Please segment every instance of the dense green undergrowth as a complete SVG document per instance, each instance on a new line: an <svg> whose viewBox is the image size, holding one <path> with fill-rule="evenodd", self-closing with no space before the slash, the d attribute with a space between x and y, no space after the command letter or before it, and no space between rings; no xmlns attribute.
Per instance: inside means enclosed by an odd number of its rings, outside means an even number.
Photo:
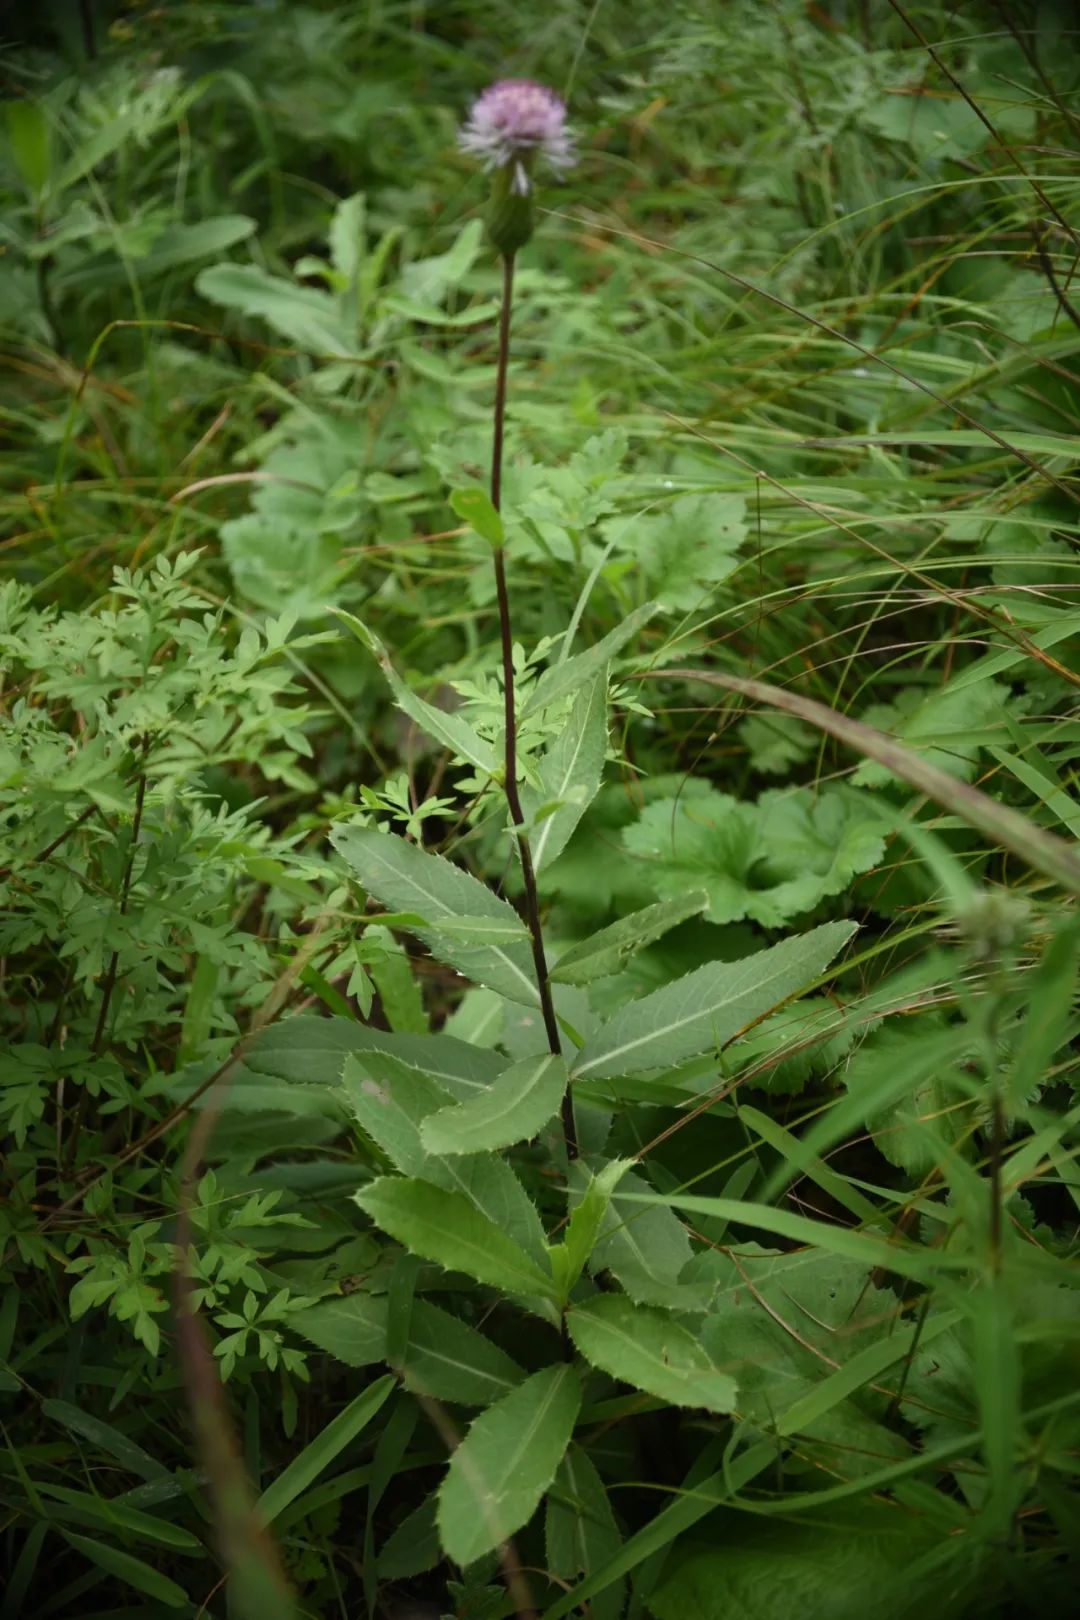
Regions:
<svg viewBox="0 0 1080 1620"><path fill-rule="evenodd" d="M1076 1036L1080 588L1076 557L1080 69L1063 7L557 3L535 16L489 1L309 5L189 2L43 7L4 53L0 547L0 1033L3 1620L16 1616L589 1615L595 1620L1067 1614L1080 1552ZM471 96L508 72L565 92L581 153L566 186L541 190L538 233L517 265L503 505L522 788L558 1033L549 1045L504 790L505 721L487 479L501 272L481 227L487 185L454 144Z"/></svg>

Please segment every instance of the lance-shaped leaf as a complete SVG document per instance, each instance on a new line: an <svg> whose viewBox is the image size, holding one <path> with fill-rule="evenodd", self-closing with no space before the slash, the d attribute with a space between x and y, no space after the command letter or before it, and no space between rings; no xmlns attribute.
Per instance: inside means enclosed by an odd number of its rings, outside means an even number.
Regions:
<svg viewBox="0 0 1080 1620"><path fill-rule="evenodd" d="M458 923L462 918L491 918L512 927L518 919L512 907L478 880L441 857L427 853L398 836L356 826L344 826L333 831L332 842L369 892L394 911L413 912L428 920L428 927L415 932L442 958L468 977L512 999L535 1007L539 1002L530 945L525 937L518 943L467 944L439 930L442 922Z"/></svg>
<svg viewBox="0 0 1080 1620"><path fill-rule="evenodd" d="M617 1175L601 1217L600 1228L589 1262L591 1272L606 1271L613 1273L632 1300L642 1304L670 1306L686 1297L676 1280L692 1256L687 1230L672 1209L624 1202L626 1193L649 1193L650 1185L638 1172L630 1171ZM577 1196L575 1182L580 1186L581 1170L577 1163L571 1169L571 1201ZM610 1164L599 1175L604 1178L613 1169Z"/></svg>
<svg viewBox="0 0 1080 1620"><path fill-rule="evenodd" d="M442 1157L429 1151L420 1134L426 1118L449 1107L451 1098L429 1073L421 1072L388 1053L369 1050L347 1059L342 1085L358 1123L375 1140L398 1170L458 1194L535 1259L542 1262L546 1253L545 1237L537 1212L507 1161L488 1154ZM487 1089L467 1095L485 1098Z"/></svg>
<svg viewBox="0 0 1080 1620"><path fill-rule="evenodd" d="M622 1540L601 1478L585 1449L575 1444L567 1451L548 1496L546 1516L546 1548L548 1569L569 1585L596 1572L620 1551ZM616 1581L588 1605L591 1620L619 1620L625 1595L623 1581Z"/></svg>
<svg viewBox="0 0 1080 1620"><path fill-rule="evenodd" d="M537 872L553 861L566 845L600 786L607 746L607 671L605 666L581 689L565 726L539 764L540 790L530 789L523 794L525 812L532 821L547 803L557 807L539 820L530 838L533 865Z"/></svg>
<svg viewBox="0 0 1080 1620"><path fill-rule="evenodd" d="M345 1060L342 1087L352 1112L362 1128L379 1146L397 1169L406 1175L425 1177L429 1167L429 1153L421 1139L421 1123L426 1117L447 1107L450 1101L448 1093L429 1076L388 1053L373 1051L351 1055Z"/></svg>
<svg viewBox="0 0 1080 1620"><path fill-rule="evenodd" d="M555 981L580 985L617 974L634 954L684 921L706 909L707 897L704 891L692 891L683 896L647 906L613 923L563 953L552 970L550 977Z"/></svg>
<svg viewBox="0 0 1080 1620"><path fill-rule="evenodd" d="M855 932L854 923L830 923L733 963L713 962L624 1007L587 1042L574 1064L573 1078L612 1076L671 1066L713 1046L720 1047L741 1030L817 979Z"/></svg>
<svg viewBox="0 0 1080 1620"><path fill-rule="evenodd" d="M511 1357L470 1325L426 1299L415 1298L409 1314L408 1338L400 1369L407 1387L415 1392L465 1405L485 1406L502 1397L520 1382L524 1374ZM386 1360L387 1348L388 1296L359 1293L327 1300L290 1315L290 1326L318 1347L350 1367L361 1367Z"/></svg>
<svg viewBox="0 0 1080 1620"><path fill-rule="evenodd" d="M475 1420L461 1445L455 1451L439 1494L438 1523L442 1543L450 1558L464 1567L497 1547L529 1521L554 1478L569 1443L580 1406L581 1388L575 1368L564 1364L550 1367L532 1376Z"/></svg>
<svg viewBox="0 0 1080 1620"><path fill-rule="evenodd" d="M334 1086L340 1080L346 1055L377 1050L391 1054L411 1067L420 1069L460 1101L485 1088L505 1066L506 1060L489 1048L479 1047L446 1034L405 1034L382 1031L343 1017L320 1017L298 1014L263 1028L246 1053L244 1067L295 1082Z"/></svg>
<svg viewBox="0 0 1080 1620"><path fill-rule="evenodd" d="M624 1295L609 1294L596 1297L566 1313L567 1327L577 1348L587 1360L609 1375L675 1405L729 1413L734 1407L737 1391L735 1379L718 1369L701 1345L698 1337L665 1311L635 1304Z"/></svg>
<svg viewBox="0 0 1080 1620"><path fill-rule="evenodd" d="M519 1296L537 1295L551 1300L555 1291L552 1277L500 1228L473 1206L464 1195L411 1177L382 1177L355 1194L355 1200L377 1225L415 1254L453 1271L459 1271L491 1286Z"/></svg>
<svg viewBox="0 0 1080 1620"><path fill-rule="evenodd" d="M596 1246L609 1207L613 1189L628 1171L633 1160L612 1160L596 1174L591 1174L567 1222L563 1241L549 1247L548 1254L553 1272L560 1285L561 1296L565 1300L584 1269Z"/></svg>
<svg viewBox="0 0 1080 1620"><path fill-rule="evenodd" d="M440 931L445 937L467 944L511 944L529 940L528 932L523 922L517 916L513 918L477 917L446 918L440 923ZM365 919L365 926L407 930L413 933L428 927L428 920L413 910L368 915Z"/></svg>
<svg viewBox="0 0 1080 1620"><path fill-rule="evenodd" d="M482 740L461 716L438 708L416 695L394 670L388 651L378 637L360 620L345 610L332 607L331 611L347 626L375 657L400 707L421 729L456 755L488 774L495 774L499 767L499 762L491 745Z"/></svg>
<svg viewBox="0 0 1080 1620"><path fill-rule="evenodd" d="M651 601L633 611L613 630L592 647L554 665L545 671L524 704L519 719L524 720L545 707L576 691L608 663L644 624L659 611L660 603Z"/></svg>
<svg viewBox="0 0 1080 1620"><path fill-rule="evenodd" d="M430 1114L421 1125L421 1140L429 1152L440 1154L468 1154L496 1150L535 1136L557 1111L569 1080L563 1057L544 1052L513 1063L482 1095Z"/></svg>

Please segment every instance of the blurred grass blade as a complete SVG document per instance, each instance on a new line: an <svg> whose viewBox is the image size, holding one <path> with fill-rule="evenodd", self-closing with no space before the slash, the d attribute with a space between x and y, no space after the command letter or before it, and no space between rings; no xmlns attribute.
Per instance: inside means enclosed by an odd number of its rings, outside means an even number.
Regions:
<svg viewBox="0 0 1080 1620"><path fill-rule="evenodd" d="M170 1609L188 1608L189 1603L188 1593L174 1581L154 1569L140 1558L100 1541L63 1529L61 1533L68 1542L92 1562L125 1585L143 1593Z"/></svg>

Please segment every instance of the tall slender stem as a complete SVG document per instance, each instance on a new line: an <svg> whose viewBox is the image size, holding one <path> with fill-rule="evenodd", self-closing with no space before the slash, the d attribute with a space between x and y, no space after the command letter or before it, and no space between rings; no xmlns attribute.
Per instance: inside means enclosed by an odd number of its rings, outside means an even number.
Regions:
<svg viewBox="0 0 1080 1620"><path fill-rule="evenodd" d="M502 651L505 726L504 787L518 847L524 887L524 904L548 1049L556 1056L561 1055L561 1043L548 974L535 873L518 786L517 735L512 631L503 546L495 549L495 573ZM500 316L491 473L491 500L497 510L501 510L504 431L513 290L514 256L503 255L503 290ZM567 1157L572 1160L578 1157L577 1132L569 1089L562 1100L562 1119Z"/></svg>

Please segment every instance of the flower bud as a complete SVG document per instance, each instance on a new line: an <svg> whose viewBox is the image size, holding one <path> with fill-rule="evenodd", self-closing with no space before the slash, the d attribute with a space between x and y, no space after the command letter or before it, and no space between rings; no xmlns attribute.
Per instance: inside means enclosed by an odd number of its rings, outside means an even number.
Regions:
<svg viewBox="0 0 1080 1620"><path fill-rule="evenodd" d="M530 239L534 225L532 198L534 168L539 160L558 174L572 166L575 159L563 101L552 91L531 81L505 80L490 86L474 103L458 141L462 150L481 159L486 170L494 172L493 189L487 217L488 235L500 253L511 257Z"/></svg>

